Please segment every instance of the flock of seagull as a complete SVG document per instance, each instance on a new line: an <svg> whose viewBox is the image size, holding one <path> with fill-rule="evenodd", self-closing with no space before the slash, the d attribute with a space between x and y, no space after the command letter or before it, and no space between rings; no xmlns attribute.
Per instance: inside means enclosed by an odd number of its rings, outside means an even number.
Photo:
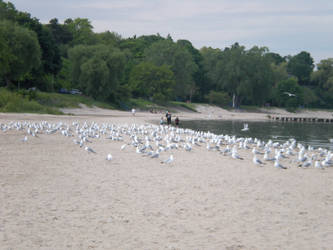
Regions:
<svg viewBox="0 0 333 250"><path fill-rule="evenodd" d="M92 154L99 154L93 148L93 141L102 140L118 141L123 142L120 150L130 147L139 155L149 158L167 158L160 163L169 164L175 160L173 154L174 150L182 150L185 154L203 148L209 151L213 151L225 157L230 157L236 160L244 160L241 154L251 150L252 156L252 163L257 166L271 165L279 169L287 169L292 166L296 166L302 168L308 168L312 167L322 169L333 166L333 156L332 152L324 148L318 148L316 149L311 146L306 147L295 140L291 138L283 143L270 140L266 142L256 138L246 137L238 137L231 135L218 135L210 132L196 131L188 129L164 125L143 124L145 125L129 124L120 125L105 123L99 124L95 122L81 122L75 121L69 124L64 122L57 122L53 123L46 121L35 122L25 121L12 121L7 124L0 123L1 132L14 131L20 132L25 136L20 140L24 143L28 143L30 138L39 137L40 134L49 135L53 135L58 134L70 138L74 144ZM109 161L112 161L113 157L110 153L104 158ZM249 130L248 125L244 124L243 132ZM281 160L288 163L288 166L282 165Z"/></svg>

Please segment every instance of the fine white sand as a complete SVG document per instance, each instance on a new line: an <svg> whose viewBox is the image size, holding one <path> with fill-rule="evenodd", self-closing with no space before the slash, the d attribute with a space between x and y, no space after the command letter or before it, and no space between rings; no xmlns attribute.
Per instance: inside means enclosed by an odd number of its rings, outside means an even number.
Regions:
<svg viewBox="0 0 333 250"><path fill-rule="evenodd" d="M0 249L333 249L333 167L323 170L298 168L286 160L287 170L280 170L273 167L271 163L259 168L251 162L251 151L239 151L244 160L235 160L212 151L207 151L205 145L193 148L192 152L173 150L175 161L167 165L159 163L168 157L169 153L162 154L156 159L141 157L130 144L123 151L119 149L125 142L102 139L92 139L91 146L98 154L90 154L73 143L72 139L58 133L51 135L39 134L37 138L29 136L27 142L21 142L27 131L11 130L0 134ZM130 112L110 111L93 108L86 108L78 110L66 110L76 116L63 116L20 114L0 114L0 123L7 124L11 121L47 122L54 123L61 121L70 124L74 121L116 124L143 124L154 121L158 123L162 114L139 112L133 117ZM267 113L254 113L232 112L209 106L199 106L200 113L181 112L177 114L181 119L243 119L262 120L267 119ZM112 161L104 160L108 152L113 155ZM329 112L324 112L323 116L332 116ZM318 116L316 112L310 116ZM128 143L130 138L124 137Z"/></svg>

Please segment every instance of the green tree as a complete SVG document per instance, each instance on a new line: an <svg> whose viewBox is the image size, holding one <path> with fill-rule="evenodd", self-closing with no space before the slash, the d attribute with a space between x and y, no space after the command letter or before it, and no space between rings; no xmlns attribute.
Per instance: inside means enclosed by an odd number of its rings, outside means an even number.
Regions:
<svg viewBox="0 0 333 250"><path fill-rule="evenodd" d="M295 108L302 104L303 104L303 94L301 86L298 83L296 78L294 77L289 78L289 79L281 81L277 84L277 86L275 94L275 103L279 106L287 107L291 107Z"/></svg>
<svg viewBox="0 0 333 250"><path fill-rule="evenodd" d="M130 88L132 89L134 96L139 97L143 97L147 99L151 99L155 101L165 101L173 99L173 89L175 84L174 75L167 65L157 66L147 62L142 62L133 68L130 77Z"/></svg>
<svg viewBox="0 0 333 250"><path fill-rule="evenodd" d="M274 75L271 66L271 61L265 56L268 50L265 46L260 48L255 46L246 52L245 62L246 68L246 73L250 87L246 89L242 92L242 95L245 95L247 100L252 104L258 105L262 105L266 103L271 97L271 91L274 84Z"/></svg>
<svg viewBox="0 0 333 250"><path fill-rule="evenodd" d="M193 59L191 54L183 47L175 43L170 39L154 42L149 48L145 50L145 60L156 65L157 66L168 65L172 71L175 77L176 84L174 88L174 92L176 96L180 99L185 99L189 98L193 90L194 84L193 74L197 71L198 68Z"/></svg>
<svg viewBox="0 0 333 250"><path fill-rule="evenodd" d="M274 85L275 85L279 82L283 80L285 80L289 78L289 76L287 70L287 62L283 62L279 64L272 63L271 66L271 68L273 72L274 78Z"/></svg>
<svg viewBox="0 0 333 250"><path fill-rule="evenodd" d="M314 68L314 63L313 59L309 53L304 51L303 51L298 54L290 58L288 62L287 69L288 73L292 75L297 77L300 84L303 85L309 85L310 83L310 77L312 72Z"/></svg>
<svg viewBox="0 0 333 250"><path fill-rule="evenodd" d="M97 32L96 37L98 41L98 43L100 43L114 47L119 47L122 40L122 38L120 34L118 34L115 32L105 31L107 32L98 33Z"/></svg>
<svg viewBox="0 0 333 250"><path fill-rule="evenodd" d="M282 63L286 62L286 59L279 54L277 53L269 52L265 54L265 56L270 62L276 64L274 65L278 65Z"/></svg>
<svg viewBox="0 0 333 250"><path fill-rule="evenodd" d="M210 102L208 103L215 104L221 106L226 106L231 102L231 98L230 97L226 92L220 91L219 92L211 90L207 96L206 95L206 99Z"/></svg>
<svg viewBox="0 0 333 250"><path fill-rule="evenodd" d="M113 101L117 101L117 93L124 68L125 60L125 56L119 49L104 45L93 45L89 46L83 45L77 45L69 51L69 58L71 62L73 85L83 91L87 95L91 96L96 99Z"/></svg>
<svg viewBox="0 0 333 250"><path fill-rule="evenodd" d="M177 44L184 48L191 54L195 64L196 64L197 68L197 69L193 74L193 82L189 98L191 102L192 100L192 95L198 101L203 101L204 97L208 92L207 85L208 81L205 76L205 72L203 62L203 57L199 50L193 47L192 43L190 41L186 40L179 40L178 39Z"/></svg>
<svg viewBox="0 0 333 250"><path fill-rule="evenodd" d="M303 103L305 107L312 107L316 105L318 103L319 99L315 92L310 88L306 86L304 86L302 87L303 99Z"/></svg>
<svg viewBox="0 0 333 250"><path fill-rule="evenodd" d="M0 68L1 76L5 81L8 86L11 82L15 82L24 80L34 68L38 68L40 64L41 52L36 34L28 29L22 27L10 21L0 21L0 35L2 42L2 49L6 49L6 51L0 51L0 55L1 63Z"/></svg>
<svg viewBox="0 0 333 250"><path fill-rule="evenodd" d="M64 25L59 23L57 18L54 18L49 21L49 24L46 25L49 29L57 45L59 46L63 44L67 44L73 40L73 35L70 31L68 26Z"/></svg>
<svg viewBox="0 0 333 250"><path fill-rule="evenodd" d="M218 79L219 75L219 71L217 67L218 62L223 59L222 58L222 52L219 48L215 49L210 47L204 47L200 49L200 54L202 55L203 61L202 61L204 73L205 81L203 93L207 93L212 90L221 90L221 88L217 86L216 81Z"/></svg>
<svg viewBox="0 0 333 250"><path fill-rule="evenodd" d="M65 27L71 32L73 39L71 42L72 47L73 46L78 45L93 45L97 43L97 38L94 33L93 31L93 27L88 19L84 18L78 18L74 19L74 20L69 18L65 20Z"/></svg>
<svg viewBox="0 0 333 250"><path fill-rule="evenodd" d="M311 76L311 80L316 89L317 96L321 99L320 100L319 105L323 107L333 107L333 58L327 58L329 59L321 60L317 65L317 71L314 71Z"/></svg>

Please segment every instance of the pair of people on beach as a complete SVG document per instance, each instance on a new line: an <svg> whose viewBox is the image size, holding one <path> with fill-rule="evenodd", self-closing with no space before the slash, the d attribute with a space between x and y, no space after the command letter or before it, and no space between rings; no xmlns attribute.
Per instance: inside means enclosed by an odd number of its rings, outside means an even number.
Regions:
<svg viewBox="0 0 333 250"><path fill-rule="evenodd" d="M168 126L169 125L171 125L171 113L167 111L166 114L166 118ZM178 126L179 124L179 119L177 116L175 120L175 125ZM162 118L161 116L160 124L164 124L163 116Z"/></svg>

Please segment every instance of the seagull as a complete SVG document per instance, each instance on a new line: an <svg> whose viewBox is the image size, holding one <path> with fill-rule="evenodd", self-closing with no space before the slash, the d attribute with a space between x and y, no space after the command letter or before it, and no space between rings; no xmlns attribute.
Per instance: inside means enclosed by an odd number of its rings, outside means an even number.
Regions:
<svg viewBox="0 0 333 250"><path fill-rule="evenodd" d="M284 94L288 95L290 97L296 97L296 95L289 92L284 92Z"/></svg>
<svg viewBox="0 0 333 250"><path fill-rule="evenodd" d="M191 151L192 149L191 145L188 143L187 142L184 146L185 150L187 151Z"/></svg>
<svg viewBox="0 0 333 250"><path fill-rule="evenodd" d="M276 160L276 157L270 157L268 152L265 152L264 156L264 160L268 161L272 161Z"/></svg>
<svg viewBox="0 0 333 250"><path fill-rule="evenodd" d="M255 146L252 150L252 153L255 154L263 154L263 153L257 150Z"/></svg>
<svg viewBox="0 0 333 250"><path fill-rule="evenodd" d="M299 167L307 168L308 167L312 166L312 162L311 159L309 160L302 163L304 164L300 164Z"/></svg>
<svg viewBox="0 0 333 250"><path fill-rule="evenodd" d="M168 164L172 162L173 162L174 158L173 155L170 155L169 158L164 161L160 162L163 163Z"/></svg>
<svg viewBox="0 0 333 250"><path fill-rule="evenodd" d="M238 159L243 160L243 158L239 156L237 152L235 151L231 153L233 154L231 155L233 159Z"/></svg>
<svg viewBox="0 0 333 250"><path fill-rule="evenodd" d="M93 153L97 153L91 148L86 146L85 149L87 151Z"/></svg>
<svg viewBox="0 0 333 250"><path fill-rule="evenodd" d="M286 169L288 168L280 164L278 160L275 160L274 167L282 169Z"/></svg>
<svg viewBox="0 0 333 250"><path fill-rule="evenodd" d="M108 154L106 160L111 161L112 159L112 155L110 154Z"/></svg>
<svg viewBox="0 0 333 250"><path fill-rule="evenodd" d="M151 158L158 158L159 156L159 151L156 151L156 152L152 154Z"/></svg>
<svg viewBox="0 0 333 250"><path fill-rule="evenodd" d="M246 122L243 126L244 126L242 130L241 128L241 131L248 131L249 130L248 125Z"/></svg>
<svg viewBox="0 0 333 250"><path fill-rule="evenodd" d="M124 150L127 145L128 144L124 144L121 146L121 150Z"/></svg>
<svg viewBox="0 0 333 250"><path fill-rule="evenodd" d="M28 139L26 135L22 140L24 142L26 142Z"/></svg>
<svg viewBox="0 0 333 250"><path fill-rule="evenodd" d="M319 161L315 161L315 168L323 169L325 168L321 165Z"/></svg>
<svg viewBox="0 0 333 250"><path fill-rule="evenodd" d="M253 163L256 165L263 165L264 163L255 156L257 155L254 155L253 159Z"/></svg>

